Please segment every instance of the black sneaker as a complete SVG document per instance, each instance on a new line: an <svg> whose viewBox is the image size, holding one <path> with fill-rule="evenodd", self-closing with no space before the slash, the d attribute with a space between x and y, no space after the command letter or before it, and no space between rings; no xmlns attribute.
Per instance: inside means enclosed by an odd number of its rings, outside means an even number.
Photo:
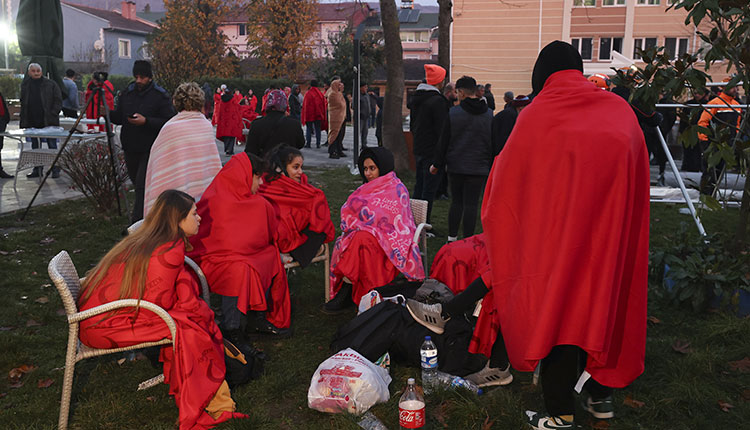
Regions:
<svg viewBox="0 0 750 430"><path fill-rule="evenodd" d="M285 338L291 336L291 329L287 328L281 328L277 327L266 319L264 318L257 318L247 322L249 323L247 328L249 332L259 334L272 335L281 338Z"/></svg>
<svg viewBox="0 0 750 430"><path fill-rule="evenodd" d="M585 393L581 398L583 409L587 411L594 417L598 419L610 419L614 417L614 409L612 396L609 396L602 399L593 399L590 394Z"/></svg>
<svg viewBox="0 0 750 430"><path fill-rule="evenodd" d="M27 178L38 178L41 176L41 172L39 170L35 169L32 172L26 175Z"/></svg>
<svg viewBox="0 0 750 430"><path fill-rule="evenodd" d="M321 310L324 314L331 315L336 315L348 312L354 305L354 304L351 298L352 284L344 283L334 298L322 306Z"/></svg>
<svg viewBox="0 0 750 430"><path fill-rule="evenodd" d="M537 412L527 410L526 413L528 421L527 422L529 428L537 430L563 430L574 429L575 425L573 422L565 420L557 416L543 415Z"/></svg>
<svg viewBox="0 0 750 430"><path fill-rule="evenodd" d="M11 175L6 172L2 169L0 169L0 179L9 179L14 177L14 175Z"/></svg>

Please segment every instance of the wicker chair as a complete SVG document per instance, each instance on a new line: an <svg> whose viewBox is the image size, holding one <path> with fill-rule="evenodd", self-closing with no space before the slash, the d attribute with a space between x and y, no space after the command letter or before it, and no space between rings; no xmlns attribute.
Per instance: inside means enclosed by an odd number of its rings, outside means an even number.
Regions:
<svg viewBox="0 0 750 430"><path fill-rule="evenodd" d="M205 302L210 305L210 292L207 280L199 265L193 260L187 256L185 256L184 259L186 265L192 269L197 276L201 285L202 297ZM142 224L144 220L139 220L134 223L127 229L129 234L131 234L139 228Z"/></svg>
<svg viewBox="0 0 750 430"><path fill-rule="evenodd" d="M69 324L68 344L67 349L58 428L62 430L67 428L74 372L76 363L84 359L109 354L155 346L171 344L176 337L176 328L173 319L164 309L150 302L133 299L126 299L118 300L80 312L77 308L77 302L81 281L70 257L66 251L62 251L49 262L48 272L61 297ZM88 347L79 341L79 325L80 321L118 309L139 306L160 316L171 332L171 339L167 338L157 341L145 342L123 348L100 349ZM149 388L163 382L164 376L162 374L141 383L138 390Z"/></svg>
<svg viewBox="0 0 750 430"><path fill-rule="evenodd" d="M432 226L426 222L427 215L428 201L417 199L410 199L410 204L414 220L417 227L413 239L413 243L417 244L420 249L420 253L425 269L425 274L429 273L427 261L427 237L426 232L432 229ZM327 303L330 299L330 261L328 261L328 251L326 248L326 271L325 294L325 300Z"/></svg>

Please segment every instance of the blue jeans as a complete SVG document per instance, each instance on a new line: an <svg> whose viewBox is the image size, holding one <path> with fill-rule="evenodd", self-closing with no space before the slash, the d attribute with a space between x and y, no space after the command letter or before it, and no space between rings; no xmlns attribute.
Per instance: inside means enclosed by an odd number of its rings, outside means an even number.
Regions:
<svg viewBox="0 0 750 430"><path fill-rule="evenodd" d="M47 145L49 149L57 149L57 138L35 138L27 137L26 140L27 142L31 142L32 149L40 149L42 141L46 141ZM38 166L34 167L34 172L38 171L39 175L41 175L43 166ZM56 166L52 172L59 171L60 168Z"/></svg>
<svg viewBox="0 0 750 430"><path fill-rule="evenodd" d="M321 120L306 122L306 146L309 147L311 146L312 134L314 128L315 131L317 147L320 147L321 141Z"/></svg>
<svg viewBox="0 0 750 430"><path fill-rule="evenodd" d="M416 167L416 181L413 198L425 200L428 202L427 221L429 222L434 199L435 199L437 191L444 173L444 169L440 169L436 175L431 174L429 170L435 159L430 156L423 156L415 155Z"/></svg>

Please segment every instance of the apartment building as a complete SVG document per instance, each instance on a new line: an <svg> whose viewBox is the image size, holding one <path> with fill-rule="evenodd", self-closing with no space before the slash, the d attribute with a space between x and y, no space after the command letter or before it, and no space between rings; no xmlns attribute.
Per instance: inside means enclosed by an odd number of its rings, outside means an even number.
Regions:
<svg viewBox="0 0 750 430"><path fill-rule="evenodd" d="M508 90L525 94L531 90L531 74L535 60L542 47L554 40L568 41L578 49L584 60L584 74L601 73L613 74L611 67L624 67L640 62L636 47L646 48L656 45L665 47L666 52L673 57L686 52L695 53L702 45L694 27L684 25L686 11L669 9L674 0L510 0L499 2L495 0L465 0L454 5L451 75L454 80L464 74L473 76L481 83L491 82L496 94ZM717 68L712 75L715 80L727 75Z"/></svg>

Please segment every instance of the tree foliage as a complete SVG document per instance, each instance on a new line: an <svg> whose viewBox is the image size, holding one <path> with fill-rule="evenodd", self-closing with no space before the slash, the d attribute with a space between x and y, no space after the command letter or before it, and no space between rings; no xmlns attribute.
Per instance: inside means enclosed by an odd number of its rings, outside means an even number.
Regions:
<svg viewBox="0 0 750 430"><path fill-rule="evenodd" d="M148 38L148 48L159 83L171 92L182 82L193 80L201 76L216 76L229 77L237 74L236 66L226 54L226 36L219 32L218 27L222 19L232 8L234 1L220 0L164 0L166 15L159 27Z"/></svg>
<svg viewBox="0 0 750 430"><path fill-rule="evenodd" d="M691 92L704 87L710 76L698 69L696 64L702 56L707 71L713 66L725 66L728 72L733 71L734 75L726 86L730 88L741 85L746 96L750 95L750 3L746 0L675 0L670 7L677 10L684 9L687 13L685 24L703 30L696 33L708 47L700 49L696 55L685 54L673 62L663 54L663 48L653 48L642 53L645 66L632 73L618 72L615 83L632 88L632 100L644 106L653 106L662 91L678 99L686 89ZM750 233L750 182L748 178L750 171L750 109L737 110L741 117L741 125L724 123L716 127L720 120L716 117L711 129L695 126L691 127L682 134L681 139L688 146L698 144L698 133L708 135L709 145L703 153L710 167L733 169L746 177L741 204L740 215L735 235L737 246L745 250ZM714 193L704 198L710 207L719 207ZM734 128L735 133L729 133L728 128Z"/></svg>
<svg viewBox="0 0 750 430"><path fill-rule="evenodd" d="M311 40L316 27L317 19L317 2L313 0L246 0L245 9L249 18L247 29L248 39L248 44L253 56L261 61L269 77L276 78L287 78L296 79L309 65L312 58L312 47Z"/></svg>
<svg viewBox="0 0 750 430"><path fill-rule="evenodd" d="M329 35L329 41L333 47L327 54L331 57L321 63L315 72L316 76L327 81L333 76L339 76L344 84L346 92L351 92L355 75L353 62L354 46L354 30L351 26L347 26L339 32ZM382 32L365 32L361 38L360 65L360 79L364 82L371 82L377 67L383 63L384 51L382 41Z"/></svg>

